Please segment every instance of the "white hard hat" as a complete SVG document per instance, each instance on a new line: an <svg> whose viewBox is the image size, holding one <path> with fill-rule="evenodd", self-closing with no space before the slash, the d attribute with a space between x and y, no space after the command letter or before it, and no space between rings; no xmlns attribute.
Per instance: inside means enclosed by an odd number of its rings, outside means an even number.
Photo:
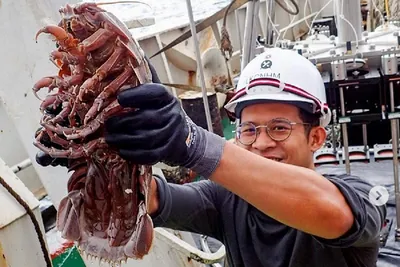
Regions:
<svg viewBox="0 0 400 267"><path fill-rule="evenodd" d="M250 104L269 102L283 102L295 105L311 113L321 115L320 125L324 127L328 125L331 119L331 112L326 102L326 95L324 83L320 73L315 66L306 58L294 51L278 48L270 48L250 61L243 70L240 77L236 88L234 97L225 105L225 109L236 118L240 117L241 110L246 106Z"/></svg>

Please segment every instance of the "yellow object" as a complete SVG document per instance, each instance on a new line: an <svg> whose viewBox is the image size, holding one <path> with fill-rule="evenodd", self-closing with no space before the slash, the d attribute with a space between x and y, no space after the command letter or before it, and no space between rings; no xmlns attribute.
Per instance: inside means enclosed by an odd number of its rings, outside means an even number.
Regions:
<svg viewBox="0 0 400 267"><path fill-rule="evenodd" d="M4 256L3 250L0 242L0 267L8 267L8 265L6 261L5 254Z"/></svg>
<svg viewBox="0 0 400 267"><path fill-rule="evenodd" d="M387 17L390 17L390 12L388 0L385 0L385 7L387 15Z"/></svg>

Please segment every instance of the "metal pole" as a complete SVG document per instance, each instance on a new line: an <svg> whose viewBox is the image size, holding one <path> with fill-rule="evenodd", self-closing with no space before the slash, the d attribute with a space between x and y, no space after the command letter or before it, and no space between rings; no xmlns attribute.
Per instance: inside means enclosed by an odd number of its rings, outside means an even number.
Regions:
<svg viewBox="0 0 400 267"><path fill-rule="evenodd" d="M190 0L186 0L191 30L194 43L197 62L197 68L200 73L201 86L202 88L203 100L205 112L207 122L208 130L211 132L213 132L212 122L210 112L206 87L205 81L200 52L198 38L197 40L197 35L195 27L195 23L194 21L192 8Z"/></svg>
<svg viewBox="0 0 400 267"><path fill-rule="evenodd" d="M239 15L238 10L235 10L235 19L238 36L239 46L240 55L242 55L242 50L243 46L242 45L242 41L241 37L242 35L240 27Z"/></svg>
<svg viewBox="0 0 400 267"><path fill-rule="evenodd" d="M332 143L333 153L335 153L336 155L337 151L337 146L336 148L337 143L335 129L335 123L333 123L332 126L331 135L332 133Z"/></svg>
<svg viewBox="0 0 400 267"><path fill-rule="evenodd" d="M252 37L251 41L251 45L249 53L249 62L255 57L256 47L257 47L256 42L256 32L257 21L259 18L260 1L255 1L253 8L253 24L252 22L253 28Z"/></svg>
<svg viewBox="0 0 400 267"><path fill-rule="evenodd" d="M396 120L396 124L397 138L399 141L400 128L400 124L399 120Z"/></svg>
<svg viewBox="0 0 400 267"><path fill-rule="evenodd" d="M331 62L331 69L334 81L338 81L344 80L347 78L346 67L345 62L342 60L339 60ZM351 170L350 170L349 147L348 137L347 124L346 122L342 123L341 124L343 144L343 147L345 159L346 173L350 174ZM346 117L345 103L344 96L344 90L342 85L339 85L340 103L341 111L341 115L342 117ZM339 121L340 123L340 118Z"/></svg>
<svg viewBox="0 0 400 267"><path fill-rule="evenodd" d="M15 173L16 173L22 170L27 168L32 165L32 163L30 159L29 158L11 167L11 170Z"/></svg>
<svg viewBox="0 0 400 267"><path fill-rule="evenodd" d="M368 145L367 130L367 126L364 122L364 124L362 124L362 127L363 141L365 153L368 153Z"/></svg>
<svg viewBox="0 0 400 267"><path fill-rule="evenodd" d="M253 32L254 12L254 2L256 1L251 1L247 3L246 16L244 33L243 50L242 55L241 70L243 70L245 66L249 63L250 59L250 50L252 49L251 45L253 44L252 39L255 36L252 36Z"/></svg>
<svg viewBox="0 0 400 267"><path fill-rule="evenodd" d="M336 131L335 127L337 123L337 116L336 109L333 109L332 111L333 119L332 128L332 132L333 150L334 154L338 153L338 149L337 145L338 145L339 136L336 136Z"/></svg>
<svg viewBox="0 0 400 267"><path fill-rule="evenodd" d="M274 41L274 30L273 26L271 22L272 21L273 23L275 15L274 9L275 7L275 1L273 0L267 0L265 1L266 5L266 15L267 13L266 20L266 35L265 37L266 45L273 45ZM268 13L271 18L271 20L268 18Z"/></svg>
<svg viewBox="0 0 400 267"><path fill-rule="evenodd" d="M207 240L208 237L204 235L202 235L200 239L200 243L203 251L207 253L212 253L208 245ZM221 267L223 266L219 263L214 263L210 265L213 267Z"/></svg>
<svg viewBox="0 0 400 267"><path fill-rule="evenodd" d="M334 1L336 6L337 27L338 37L340 43L350 41L356 41L356 39L361 40L362 36L362 27L361 8L360 1L349 0L345 1ZM349 24L349 23L355 28L356 36L353 29ZM342 14L345 20L341 18Z"/></svg>
<svg viewBox="0 0 400 267"><path fill-rule="evenodd" d="M391 126L392 144L393 162L393 166L395 194L395 199L397 211L396 214L397 225L396 230L396 241L400 241L400 189L399 178L398 155L398 144L397 123L397 119L391 119ZM390 92L391 112L395 112L394 103L394 89L393 82L389 82Z"/></svg>
<svg viewBox="0 0 400 267"><path fill-rule="evenodd" d="M162 59L163 64L167 74L168 82L170 83L174 83L169 66L167 58L164 51L160 55ZM159 34L157 34L155 35L158 47L158 49L162 49L163 47L161 39ZM171 87L173 95L176 97L177 97L177 95L176 88L172 87Z"/></svg>
<svg viewBox="0 0 400 267"><path fill-rule="evenodd" d="M340 126L342 127L343 137L343 146L344 150L345 160L346 173L350 175L351 173L350 166L349 151L348 134L347 127L347 123L344 123ZM341 113L342 117L345 117L346 115L345 109L344 98L343 88L342 86L339 88L341 108Z"/></svg>
<svg viewBox="0 0 400 267"><path fill-rule="evenodd" d="M397 222L395 236L395 241L400 241L400 191L399 174L399 170L398 163L399 165L398 154L398 143L397 122L398 118L395 114L395 109L394 90L393 81L389 81L390 107L390 112L389 117L391 124L392 145L393 161L394 187L395 194L396 212L396 218ZM390 54L382 56L381 61L382 67L385 75L393 75L398 73L398 62L396 54Z"/></svg>

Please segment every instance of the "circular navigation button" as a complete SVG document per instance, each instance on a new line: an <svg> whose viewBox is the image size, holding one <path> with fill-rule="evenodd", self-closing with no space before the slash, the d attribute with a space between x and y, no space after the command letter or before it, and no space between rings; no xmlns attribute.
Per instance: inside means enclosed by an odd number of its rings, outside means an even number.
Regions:
<svg viewBox="0 0 400 267"><path fill-rule="evenodd" d="M370 190L369 195L369 199L371 203L377 206L381 206L386 204L388 201L389 197L389 193L387 189L385 187L381 186L375 186Z"/></svg>

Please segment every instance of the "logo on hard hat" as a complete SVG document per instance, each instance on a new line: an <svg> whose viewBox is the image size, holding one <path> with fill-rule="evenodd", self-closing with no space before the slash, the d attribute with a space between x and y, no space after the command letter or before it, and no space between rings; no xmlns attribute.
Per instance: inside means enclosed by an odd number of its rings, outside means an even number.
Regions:
<svg viewBox="0 0 400 267"><path fill-rule="evenodd" d="M270 60L264 60L261 64L261 68L263 69L267 69L271 68L272 64L272 61Z"/></svg>

